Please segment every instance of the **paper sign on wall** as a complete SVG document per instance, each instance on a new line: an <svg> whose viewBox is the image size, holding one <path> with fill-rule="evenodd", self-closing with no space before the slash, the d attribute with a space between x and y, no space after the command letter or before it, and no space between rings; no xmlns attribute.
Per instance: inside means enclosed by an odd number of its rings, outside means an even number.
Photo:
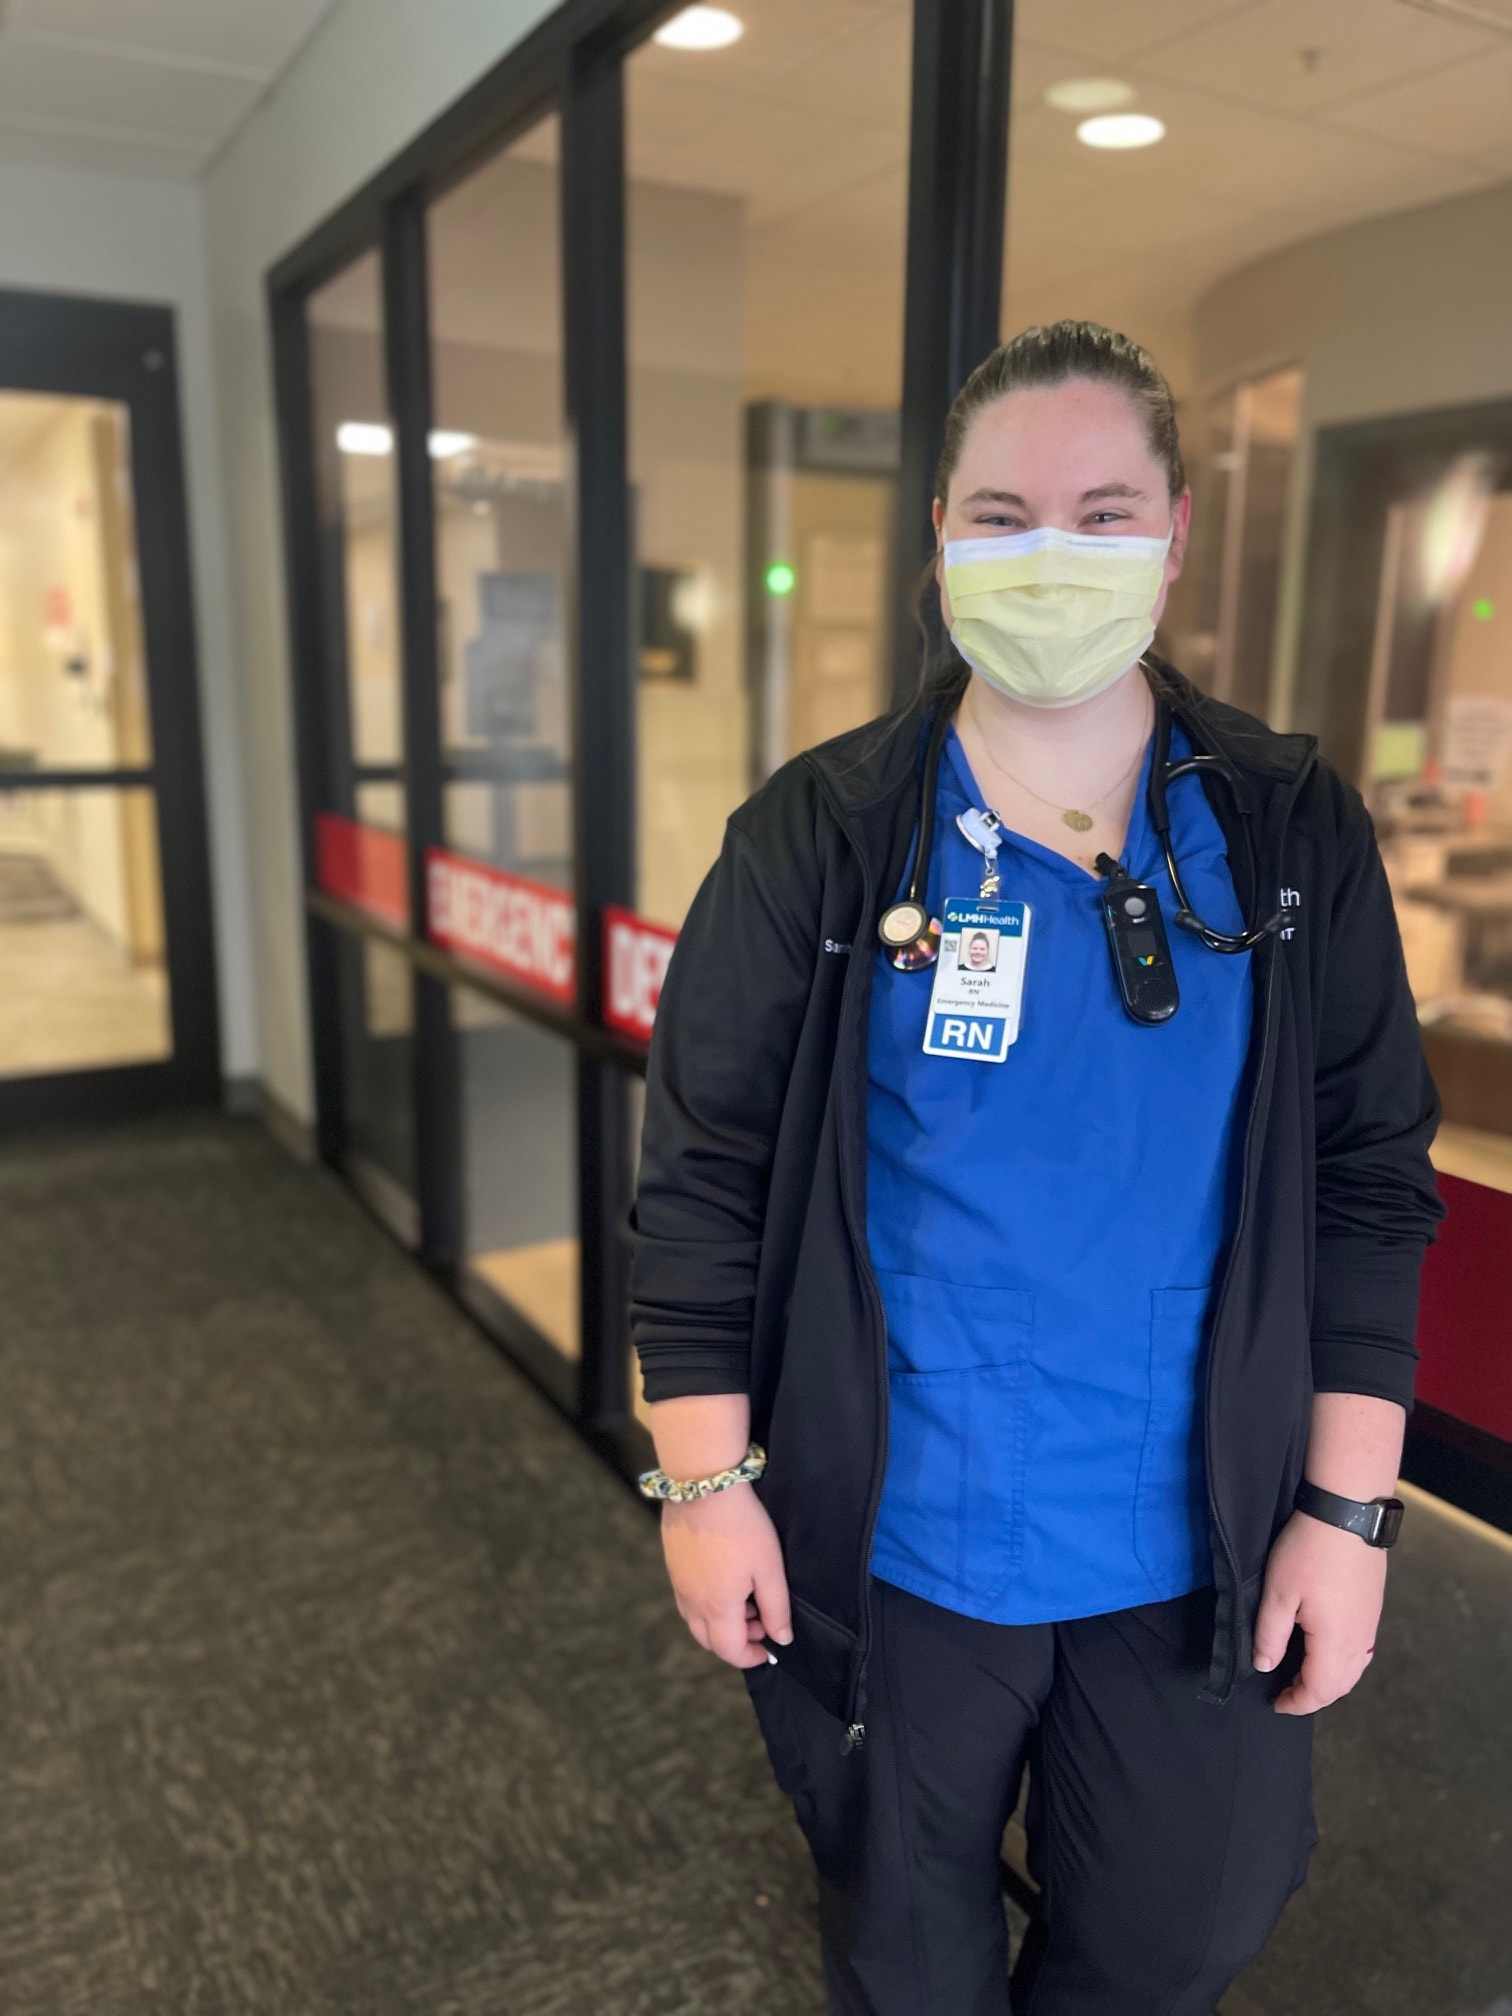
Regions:
<svg viewBox="0 0 1512 2016"><path fill-rule="evenodd" d="M1453 695L1448 702L1443 754L1444 783L1457 788L1493 791L1500 787L1512 749L1512 702L1494 695L1465 693Z"/></svg>

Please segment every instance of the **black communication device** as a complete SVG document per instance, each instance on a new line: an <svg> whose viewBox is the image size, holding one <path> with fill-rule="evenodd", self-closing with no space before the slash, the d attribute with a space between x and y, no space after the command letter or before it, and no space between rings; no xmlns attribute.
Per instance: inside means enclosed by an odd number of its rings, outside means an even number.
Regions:
<svg viewBox="0 0 1512 2016"><path fill-rule="evenodd" d="M1137 1023L1153 1027L1170 1019L1179 1008L1179 991L1156 889L1131 878L1119 863L1102 853L1095 864L1108 883L1101 900L1116 979L1125 1012Z"/></svg>

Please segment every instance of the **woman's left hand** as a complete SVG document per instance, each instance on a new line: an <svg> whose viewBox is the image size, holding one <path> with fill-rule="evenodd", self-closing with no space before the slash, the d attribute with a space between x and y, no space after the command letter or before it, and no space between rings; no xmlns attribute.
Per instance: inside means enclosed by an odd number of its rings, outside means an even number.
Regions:
<svg viewBox="0 0 1512 2016"><path fill-rule="evenodd" d="M1375 1636L1384 1598L1387 1563L1385 1551L1367 1546L1359 1537L1296 1511L1272 1544L1255 1630L1254 1666L1269 1672L1281 1663L1295 1625L1304 1632L1305 1650L1301 1672L1273 1704L1278 1713L1302 1715L1325 1707L1351 1691L1374 1656Z"/></svg>

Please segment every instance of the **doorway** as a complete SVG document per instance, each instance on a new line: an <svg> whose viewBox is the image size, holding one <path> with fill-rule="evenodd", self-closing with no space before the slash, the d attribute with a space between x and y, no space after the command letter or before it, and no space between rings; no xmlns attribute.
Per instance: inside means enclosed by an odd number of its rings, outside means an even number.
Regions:
<svg viewBox="0 0 1512 2016"><path fill-rule="evenodd" d="M195 658L172 313L162 308L0 292L0 973L0 1124L36 1124L71 1118L104 1120L161 1106L216 1101L220 1076Z"/></svg>

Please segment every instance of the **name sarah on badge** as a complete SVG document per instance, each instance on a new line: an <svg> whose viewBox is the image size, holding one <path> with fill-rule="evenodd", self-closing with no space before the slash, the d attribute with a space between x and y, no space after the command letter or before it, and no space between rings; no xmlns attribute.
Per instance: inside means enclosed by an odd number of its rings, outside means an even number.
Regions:
<svg viewBox="0 0 1512 2016"><path fill-rule="evenodd" d="M947 899L943 909L940 954L936 965L923 1046L926 1054L995 1063L1004 1061L1019 1032L1031 912L1027 903L979 899Z"/></svg>

